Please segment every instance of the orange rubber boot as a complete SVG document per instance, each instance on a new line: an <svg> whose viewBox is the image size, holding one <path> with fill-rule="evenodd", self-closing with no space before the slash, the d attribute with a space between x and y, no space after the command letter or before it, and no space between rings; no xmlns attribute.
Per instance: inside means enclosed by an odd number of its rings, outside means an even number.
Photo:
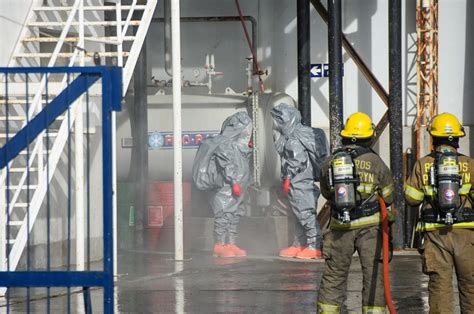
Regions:
<svg viewBox="0 0 474 314"><path fill-rule="evenodd" d="M305 247L299 246L290 246L290 247L280 250L279 255L281 257L296 257L296 256L299 252L303 251Z"/></svg>
<svg viewBox="0 0 474 314"><path fill-rule="evenodd" d="M236 256L234 252L230 249L228 245L220 243L216 243L214 247L213 254L214 252L214 257L218 257L229 258L234 257Z"/></svg>
<svg viewBox="0 0 474 314"><path fill-rule="evenodd" d="M321 251L318 249L310 247L306 247L305 249L296 254L296 258L303 259L316 259L321 258Z"/></svg>
<svg viewBox="0 0 474 314"><path fill-rule="evenodd" d="M234 244L228 244L227 247L234 253L236 257L243 257L247 256L247 252L236 245Z"/></svg>

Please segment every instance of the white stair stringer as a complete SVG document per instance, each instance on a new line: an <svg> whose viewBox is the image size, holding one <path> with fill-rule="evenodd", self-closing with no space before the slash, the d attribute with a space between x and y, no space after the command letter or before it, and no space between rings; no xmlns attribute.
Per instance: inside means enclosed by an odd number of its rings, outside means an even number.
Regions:
<svg viewBox="0 0 474 314"><path fill-rule="evenodd" d="M96 51L100 57L116 58L118 66L123 66L123 94L125 95L154 13L158 0L132 1L123 7L120 0L113 6L104 6L104 0L51 0L47 2L40 0L33 0L9 62L9 66L71 66L94 65L93 55ZM82 121L82 105L79 99L70 108L70 121L62 114L55 123L61 126L50 139L51 147L45 147L44 142L45 132L38 136L29 152L29 156L23 151L9 164L10 176L15 176L16 182L10 183L9 216L15 211L24 211L19 217L6 217L6 168L0 172L0 211L5 214L0 214L0 271L7 270L7 255L9 260L8 271L15 271L26 246L28 234L32 229L45 198L48 185L55 173L57 166L70 134L69 130ZM46 77L30 74L29 79L30 94L26 97L24 75L10 75L8 79L9 96L8 105L5 99L5 90L0 88L0 123L6 123L3 106L10 106L8 122L24 126L28 115L30 121L44 106ZM51 100L66 87L66 75L59 79L57 75L49 80L47 97ZM27 203L19 197L21 191L26 191L27 165L34 170L28 173L38 181L29 185L31 198ZM89 89L89 95L93 97L101 95L101 85L99 81ZM17 232L15 237L6 234L6 224L9 219ZM116 12L117 21L105 21L104 11ZM47 166L43 157L46 152L50 154L49 159L49 177L45 178ZM116 35L106 36L104 27L114 27ZM57 30L59 25L62 29L55 35L44 36L45 32ZM142 12L141 18L136 17L132 12ZM0 287L0 296L4 295L6 289ZM25 103L31 104L27 113ZM29 207L29 223L26 212ZM132 34L132 28L136 28L136 32Z"/></svg>
<svg viewBox="0 0 474 314"><path fill-rule="evenodd" d="M148 0L142 16L141 23L140 27L138 29L130 51L130 55L124 67L123 72L123 95L124 97L133 74L134 70L142 47L147 33L152 20L155 9L157 4L157 0Z"/></svg>

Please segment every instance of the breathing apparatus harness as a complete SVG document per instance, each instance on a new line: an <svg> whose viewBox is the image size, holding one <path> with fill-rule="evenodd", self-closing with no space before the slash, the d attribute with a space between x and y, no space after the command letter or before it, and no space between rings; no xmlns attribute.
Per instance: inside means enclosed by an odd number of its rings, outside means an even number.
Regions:
<svg viewBox="0 0 474 314"><path fill-rule="evenodd" d="M328 170L328 177L329 185L334 191L334 205L333 216L341 221L342 223L347 224L354 220L365 216L369 216L381 211L383 231L382 236L383 262L384 292L388 307L391 314L396 314L397 312L393 304L390 288L389 263L391 259L391 251L390 230L386 205L382 197L379 196L375 201L371 201L376 194L376 190L366 199L362 201L360 197L356 199L357 187L360 183L360 178L356 171L354 160L358 157L371 152L375 153L371 148L360 146L354 148L346 147L336 150L331 161L331 164Z"/></svg>
<svg viewBox="0 0 474 314"><path fill-rule="evenodd" d="M363 201L360 201L360 197L356 197L357 187L360 183L360 178L356 171L354 159L360 156L373 151L367 147L349 148L345 147L340 149L336 150L331 161L331 165L328 170L328 177L329 185L334 192L334 207L333 216L345 224L347 224L356 219L374 214L379 211L379 206L377 201L370 202L375 193Z"/></svg>
<svg viewBox="0 0 474 314"><path fill-rule="evenodd" d="M439 223L449 225L460 222L469 222L474 221L474 211L470 210L465 210L464 206L469 197L469 193L462 203L459 192L462 186L462 179L460 172L458 161L459 154L456 152L435 152L429 155L434 158L434 162L429 171L429 186L434 190L428 201L433 209L425 208L423 218L424 222L433 223Z"/></svg>

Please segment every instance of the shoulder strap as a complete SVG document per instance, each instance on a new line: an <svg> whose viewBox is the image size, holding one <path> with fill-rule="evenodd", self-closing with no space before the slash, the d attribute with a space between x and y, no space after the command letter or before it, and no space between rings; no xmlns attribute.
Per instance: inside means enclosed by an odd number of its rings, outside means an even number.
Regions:
<svg viewBox="0 0 474 314"><path fill-rule="evenodd" d="M349 151L349 152L354 159L365 154L370 153L375 153L371 148L367 147L364 147L360 146L356 148Z"/></svg>
<svg viewBox="0 0 474 314"><path fill-rule="evenodd" d="M442 152L441 152L434 150L436 151L434 151L427 155L433 157L434 159L436 154L438 154L439 155L444 153ZM456 150L455 152L447 152L450 153L455 154L459 157L460 156L467 156L461 153Z"/></svg>

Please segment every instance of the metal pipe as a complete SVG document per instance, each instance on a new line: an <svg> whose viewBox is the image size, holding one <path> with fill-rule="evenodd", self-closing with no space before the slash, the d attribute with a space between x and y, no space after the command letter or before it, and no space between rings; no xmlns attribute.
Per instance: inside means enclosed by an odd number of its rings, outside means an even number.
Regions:
<svg viewBox="0 0 474 314"><path fill-rule="evenodd" d="M6 242L7 238L7 226L8 220L7 215L10 215L7 211L6 194L6 188L2 183L0 186L0 272L7 271L7 246ZM4 296L5 290L0 289L0 296ZM0 171L5 172L9 169L5 168Z"/></svg>
<svg viewBox="0 0 474 314"><path fill-rule="evenodd" d="M172 49L171 38L171 20L170 1L172 0L164 0L163 4L164 12L164 16L163 20L164 24L164 56L165 60L164 65L165 72L170 76L172 76L172 73L170 72L171 64ZM153 18L152 21L153 23Z"/></svg>
<svg viewBox="0 0 474 314"><path fill-rule="evenodd" d="M181 23L190 23L195 22L200 23L207 22L239 22L241 21L239 16L208 16L206 17L181 17L180 19ZM168 75L172 76L169 70L170 66L169 67L170 57L168 60L167 57L168 52L171 57L171 45L167 39L166 34L167 34L166 25L166 15L165 18L153 18L151 23L165 23L165 37L164 41L165 49L165 70ZM252 47L256 48L258 27L257 22L255 18L251 16L243 16L243 19L251 23L251 33ZM255 73L257 69L254 68ZM166 0L164 3L166 4ZM166 14L166 8L165 11Z"/></svg>
<svg viewBox="0 0 474 314"><path fill-rule="evenodd" d="M368 67L344 34L342 34L342 44L346 52L352 59L360 71L375 91L379 96L383 103L388 107L389 103L388 96L387 92L382 85ZM323 4L318 0L311 0L311 3L325 23L328 24L329 22L329 14ZM377 125L376 130L376 141L378 138L383 132L388 124L388 113L386 113Z"/></svg>
<svg viewBox="0 0 474 314"><path fill-rule="evenodd" d="M117 195L117 155L116 134L117 130L116 125L116 112L112 111L111 115L112 133L112 188L114 192L112 198L113 218L113 222L114 230L113 228L114 250L114 275L115 281L119 278L117 277L118 271L118 218ZM118 56L117 59L117 66L123 67L123 39L126 34L126 29L122 31L122 26L118 22L122 20L122 7L121 3L117 2L115 8L117 25L116 28L116 35L119 43L116 47Z"/></svg>
<svg viewBox="0 0 474 314"><path fill-rule="evenodd" d="M135 241L137 246L143 245L143 233L146 226L147 216L148 184L148 128L147 95L147 73L146 50L146 39L142 45L142 49L137 61L134 74L134 109L131 113L131 120L134 119L134 128L132 128L133 146L135 160L134 167L137 167L133 170L136 191L135 198L136 219L135 220Z"/></svg>
<svg viewBox="0 0 474 314"><path fill-rule="evenodd" d="M74 156L75 178L75 194L76 230L76 271L83 271L85 264L85 223L84 219L85 215L84 200L84 152L83 139L84 135L83 128L83 97L81 96L77 103L77 115L75 121L74 148L75 158ZM81 0L78 11L79 15L79 39L78 46L83 49L79 52L79 62L80 66L85 66L84 39L84 1Z"/></svg>
<svg viewBox="0 0 474 314"><path fill-rule="evenodd" d="M302 122L304 125L311 126L311 90L310 67L311 62L310 49L310 3L306 0L297 0L297 38L298 72L298 99L299 107L302 117Z"/></svg>
<svg viewBox="0 0 474 314"><path fill-rule="evenodd" d="M117 265L118 259L118 223L117 216L118 218L117 207L117 176L116 153L117 149L116 144L116 112L112 111L111 115L112 139L112 154L111 158L112 164L112 187L113 195L112 193L113 240L113 258L114 280L115 282L117 279L117 273L118 269ZM122 12L121 4L117 2L104 1L104 6L115 6L115 18L112 10L104 12L104 21L113 21L117 22L115 30L115 34L117 37L117 41L120 41L122 25L118 22L122 20L121 12ZM113 51L113 49L117 49L118 55L116 64L109 58L105 58L107 65L116 65L123 67L122 44L117 45L105 45L106 51ZM104 28L104 36L113 36L113 29L109 28Z"/></svg>
<svg viewBox="0 0 474 314"><path fill-rule="evenodd" d="M394 248L403 249L404 243L405 217L405 206L403 188L403 147L402 143L403 139L402 128L402 78L401 71L402 67L401 60L401 0L390 0L389 5L389 100L390 143L390 163L395 182L394 187L394 201L392 208L397 215L396 226L394 234Z"/></svg>
<svg viewBox="0 0 474 314"><path fill-rule="evenodd" d="M328 0L329 21L328 28L329 65L329 100L330 122L330 142L332 151L341 146L341 141L340 132L343 126L343 86L342 67L343 63L342 56L342 40L341 17L341 0Z"/></svg>
<svg viewBox="0 0 474 314"><path fill-rule="evenodd" d="M183 244L183 206L182 183L182 144L181 111L182 107L181 100L181 58L180 35L180 0L171 0L171 7L172 41L172 48L173 102L173 133L174 143L173 147L174 155L174 199L175 247L175 260L183 260L184 255Z"/></svg>

